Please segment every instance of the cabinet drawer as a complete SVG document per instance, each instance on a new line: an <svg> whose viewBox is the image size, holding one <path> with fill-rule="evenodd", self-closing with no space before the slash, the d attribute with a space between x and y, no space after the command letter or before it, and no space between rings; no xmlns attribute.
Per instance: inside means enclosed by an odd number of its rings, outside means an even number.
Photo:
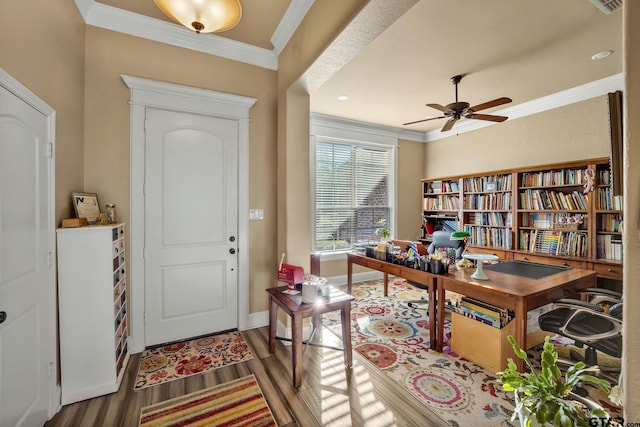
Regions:
<svg viewBox="0 0 640 427"><path fill-rule="evenodd" d="M373 269L385 272L392 275L396 276L400 274L400 268L396 266L390 265L379 261L373 260L369 260L366 262L366 266Z"/></svg>
<svg viewBox="0 0 640 427"><path fill-rule="evenodd" d="M592 269L600 276L616 279L622 280L623 274L623 267L621 264L599 263L592 263Z"/></svg>
<svg viewBox="0 0 640 427"><path fill-rule="evenodd" d="M505 261L511 259L511 253L504 250L482 247L470 247L467 252L470 253L476 253L494 255L498 256L500 261Z"/></svg>
<svg viewBox="0 0 640 427"><path fill-rule="evenodd" d="M575 268L582 269L586 269L586 262L571 260L565 258L557 257L547 257L534 255L530 254L516 253L515 252L514 257L515 260L523 260L537 263L554 265L569 266Z"/></svg>

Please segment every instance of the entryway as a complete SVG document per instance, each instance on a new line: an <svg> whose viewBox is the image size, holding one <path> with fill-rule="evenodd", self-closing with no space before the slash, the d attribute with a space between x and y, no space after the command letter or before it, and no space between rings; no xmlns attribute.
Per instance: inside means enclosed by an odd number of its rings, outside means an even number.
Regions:
<svg viewBox="0 0 640 427"><path fill-rule="evenodd" d="M149 346L231 329L242 329L248 318L248 115L254 99L126 76L121 77L131 89L131 215L130 222L131 332L133 352L138 352Z"/></svg>

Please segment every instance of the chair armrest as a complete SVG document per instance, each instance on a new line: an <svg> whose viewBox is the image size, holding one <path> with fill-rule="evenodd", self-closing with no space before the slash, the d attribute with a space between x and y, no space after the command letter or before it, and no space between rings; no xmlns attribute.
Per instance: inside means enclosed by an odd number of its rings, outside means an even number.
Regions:
<svg viewBox="0 0 640 427"><path fill-rule="evenodd" d="M596 304L605 303L611 305L622 302L623 298L622 294L618 292L612 290L600 288L587 288L578 292L583 295L588 295L590 298L590 302Z"/></svg>
<svg viewBox="0 0 640 427"><path fill-rule="evenodd" d="M570 299L559 299L553 302L555 307L574 308L580 307L586 309L591 310L598 313L604 313L604 309L598 305L588 302L575 299Z"/></svg>
<svg viewBox="0 0 640 427"><path fill-rule="evenodd" d="M621 320L604 313L588 311L589 316L596 317L600 317L606 319L613 327L608 331L596 334L585 335L572 333L569 329L572 321L578 316L586 310L577 308L567 320L563 326L559 328L560 334L575 340L588 344L594 343L604 339L610 338L620 334L622 330L622 322Z"/></svg>

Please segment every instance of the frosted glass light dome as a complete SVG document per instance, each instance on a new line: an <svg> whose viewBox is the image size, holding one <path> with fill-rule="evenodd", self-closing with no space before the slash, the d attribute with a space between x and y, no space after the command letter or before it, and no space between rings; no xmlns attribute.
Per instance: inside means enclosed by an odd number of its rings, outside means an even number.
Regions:
<svg viewBox="0 0 640 427"><path fill-rule="evenodd" d="M153 0L156 4L167 16L188 28L192 29L198 33L209 33L226 31L236 26L240 20L242 15L242 8L239 0Z"/></svg>

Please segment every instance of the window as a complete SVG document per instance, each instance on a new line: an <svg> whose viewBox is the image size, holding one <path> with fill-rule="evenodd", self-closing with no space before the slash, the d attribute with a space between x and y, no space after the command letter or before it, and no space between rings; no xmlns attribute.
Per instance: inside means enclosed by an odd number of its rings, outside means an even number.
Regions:
<svg viewBox="0 0 640 427"><path fill-rule="evenodd" d="M315 140L315 148L312 147L312 155L315 155L315 171L311 177L316 189L311 193L315 198L314 210L315 214L313 244L315 252L326 252L346 250L352 247L354 243L379 240L375 233L381 219L386 220L387 224L393 224L393 212L392 208L394 199L393 181L394 173L394 146L347 141L318 136Z"/></svg>

